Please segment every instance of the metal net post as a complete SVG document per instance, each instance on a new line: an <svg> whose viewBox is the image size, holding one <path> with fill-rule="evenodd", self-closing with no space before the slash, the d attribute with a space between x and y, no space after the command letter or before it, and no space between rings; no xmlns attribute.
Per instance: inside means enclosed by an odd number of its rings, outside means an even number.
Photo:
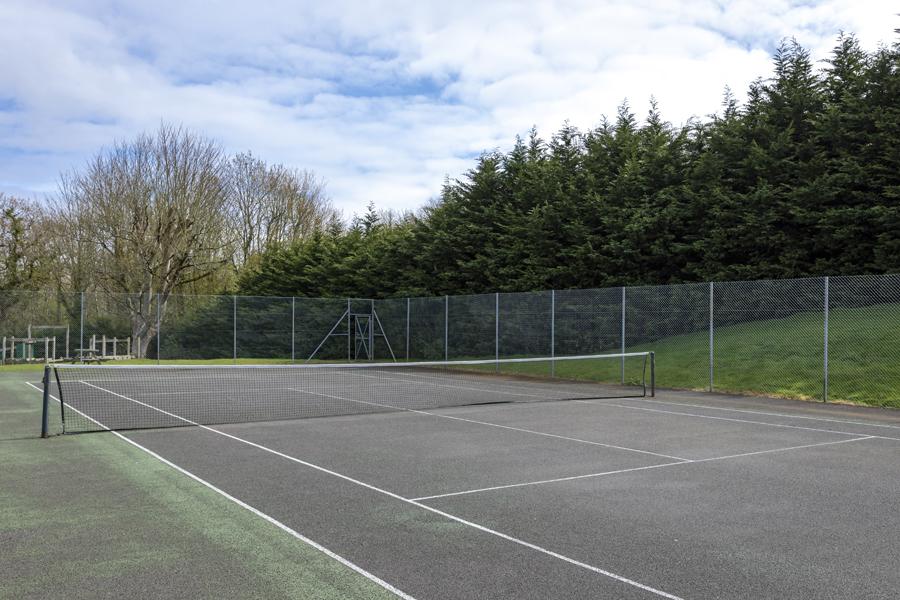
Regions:
<svg viewBox="0 0 900 600"><path fill-rule="evenodd" d="M41 433L41 437L45 438L49 436L49 402L51 379L51 368L48 364L44 366L43 380L42 416Z"/></svg>

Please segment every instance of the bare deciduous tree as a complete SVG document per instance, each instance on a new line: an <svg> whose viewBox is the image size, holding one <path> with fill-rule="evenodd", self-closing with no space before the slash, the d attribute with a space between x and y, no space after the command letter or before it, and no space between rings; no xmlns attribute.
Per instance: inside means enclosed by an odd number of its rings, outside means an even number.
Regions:
<svg viewBox="0 0 900 600"><path fill-rule="evenodd" d="M59 248L68 254L63 259L70 262L71 285L77 286L88 268L95 286L104 291L118 294L130 314L132 336L141 343L135 347L138 356L145 356L150 339L156 334L156 302L159 298L159 310L164 311L169 297L178 287L208 277L220 268L230 257L230 233L223 217L226 212L226 191L223 179L225 163L221 149L213 142L179 127L163 124L154 135L144 134L129 142L119 143L95 156L84 171L63 177L54 210L57 223L71 239Z"/></svg>
<svg viewBox="0 0 900 600"><path fill-rule="evenodd" d="M229 217L238 243L234 257L236 267L240 267L253 256L259 254L272 245L301 239L322 228L335 212L325 193L324 183L309 171L289 169L281 165L270 166L250 153L241 153L232 158L228 166Z"/></svg>

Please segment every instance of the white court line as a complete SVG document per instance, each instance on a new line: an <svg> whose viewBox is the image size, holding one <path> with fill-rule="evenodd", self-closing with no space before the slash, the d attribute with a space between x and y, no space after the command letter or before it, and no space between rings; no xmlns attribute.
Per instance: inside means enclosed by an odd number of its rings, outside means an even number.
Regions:
<svg viewBox="0 0 900 600"><path fill-rule="evenodd" d="M678 462L664 463L653 465L588 474L520 483L487 487L414 498L415 501L422 501L498 490L576 480L637 471L654 469L676 465L690 463L690 459Z"/></svg>
<svg viewBox="0 0 900 600"><path fill-rule="evenodd" d="M389 491L278 451L262 445L192 421L128 397L94 385L82 380L83 384L168 415L211 432L318 471L349 482L459 523L565 562L670 600L684 600L679 597L623 576L583 562L542 547L429 506Z"/></svg>
<svg viewBox="0 0 900 600"><path fill-rule="evenodd" d="M394 406L375 402L359 400L316 392L312 392L293 388L286 388L297 392L305 393L362 404L387 408L394 410L465 422L525 433L568 441L630 452L656 456L681 461L690 460L684 458L650 451L587 440L538 431L471 419L436 413L425 410L416 409Z"/></svg>
<svg viewBox="0 0 900 600"><path fill-rule="evenodd" d="M828 433L852 436L858 436L860 432L848 432L830 429L816 428L743 419L726 417L722 417L677 411L671 411L642 407L625 405L601 401L599 402L587 400L575 400L572 402L602 407L606 406L641 411L684 416L708 419L751 424L782 428ZM874 438L900 441L900 438L877 435L867 436Z"/></svg>
<svg viewBox="0 0 900 600"><path fill-rule="evenodd" d="M91 417L69 405L69 409L79 414L115 436L201 484L216 493L261 518L299 540L359 574L386 590L405 600L416 600L415 598L325 547L258 509L231 495L207 481L125 436L115 431ZM43 394L43 390L29 382L25 383ZM50 395L55 401L60 402L57 397Z"/></svg>
<svg viewBox="0 0 900 600"><path fill-rule="evenodd" d="M864 426L896 429L900 429L900 425L895 425L840 419L783 413L724 407L656 400L635 397L634 400L653 403L696 408L753 414L768 416L774 416L792 419L804 419Z"/></svg>
<svg viewBox="0 0 900 600"><path fill-rule="evenodd" d="M862 436L856 438L772 449L701 459L690 460L668 463L589 474L552 479L482 488L415 498L414 500L421 501L506 489L592 478L674 466L708 462L773 453L777 453L808 448L840 444L876 438L876 436Z"/></svg>
<svg viewBox="0 0 900 600"><path fill-rule="evenodd" d="M628 447L575 438L543 432L488 422L419 410L411 410L411 412L425 414L436 417L461 421L527 433L581 443L599 446L608 448L672 459L679 461L685 461L690 460L681 457Z"/></svg>

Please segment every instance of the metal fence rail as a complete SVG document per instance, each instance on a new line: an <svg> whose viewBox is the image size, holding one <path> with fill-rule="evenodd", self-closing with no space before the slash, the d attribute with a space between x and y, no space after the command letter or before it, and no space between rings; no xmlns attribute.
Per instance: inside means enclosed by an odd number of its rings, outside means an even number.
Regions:
<svg viewBox="0 0 900 600"><path fill-rule="evenodd" d="M0 292L0 338L4 338L0 362L91 357L91 340L126 339L131 357L150 360L197 359L304 361L314 355L315 359L436 360L533 357L653 350L657 353L657 380L662 387L855 401L900 408L900 275L870 275L781 280L716 282L670 285L411 298L370 299L172 295L34 292ZM43 357L43 350L21 341L31 330L55 338L56 357ZM624 360L617 377L624 380L630 376Z"/></svg>

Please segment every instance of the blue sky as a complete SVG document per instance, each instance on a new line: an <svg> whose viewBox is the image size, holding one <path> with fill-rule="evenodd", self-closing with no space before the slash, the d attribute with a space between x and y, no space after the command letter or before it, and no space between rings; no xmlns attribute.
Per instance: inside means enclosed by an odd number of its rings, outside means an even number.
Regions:
<svg viewBox="0 0 900 600"><path fill-rule="evenodd" d="M480 151L507 147L534 125L547 137L565 121L582 128L593 127L627 98L638 115L645 114L651 94L657 98L664 117L675 123L717 111L726 84L741 98L751 79L770 74L770 53L782 38L793 35L819 59L826 56L840 30L857 33L866 49L894 40L900 6L895 0L831 0L795 2L784 0L614 0L405 2L165 0L151 2L0 0L0 191L33 197L54 193L60 172L77 169L104 146L156 128L162 120L184 125L219 141L228 152L249 150L266 161L314 171L325 179L334 204L349 217L373 200L380 209L415 209L437 195L444 178L462 175Z"/></svg>

